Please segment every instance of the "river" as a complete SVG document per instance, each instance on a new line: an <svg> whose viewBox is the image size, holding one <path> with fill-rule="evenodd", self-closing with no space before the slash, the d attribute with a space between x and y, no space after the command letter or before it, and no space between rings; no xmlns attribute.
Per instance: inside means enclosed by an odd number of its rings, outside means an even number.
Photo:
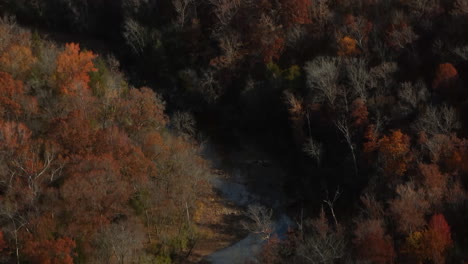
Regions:
<svg viewBox="0 0 468 264"><path fill-rule="evenodd" d="M211 152L211 154L204 153L207 158L217 157L213 164L228 173L229 177L225 178L213 178L211 181L213 188L217 189L226 200L244 208L251 204L259 204L273 210L274 232L279 238L283 238L289 227L294 225L293 221L287 216L285 208L288 200L282 189L282 183L285 175L284 171L268 158L267 154L257 150L253 147L244 146L223 156ZM205 258L205 261L215 264L231 264L258 263L256 256L261 252L262 246L265 241L257 234L250 233L246 237L230 246L215 252ZM227 158L230 162L225 162Z"/></svg>

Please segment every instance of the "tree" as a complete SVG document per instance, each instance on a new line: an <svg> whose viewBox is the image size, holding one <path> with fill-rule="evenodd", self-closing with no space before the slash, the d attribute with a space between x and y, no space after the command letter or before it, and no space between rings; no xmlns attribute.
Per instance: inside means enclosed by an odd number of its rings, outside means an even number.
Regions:
<svg viewBox="0 0 468 264"><path fill-rule="evenodd" d="M62 148L61 152L62 156L67 157L71 155L85 155L91 152L95 142L96 134L91 125L91 120L89 120L84 112L80 110L71 111L66 117L61 118L57 118L52 122L51 127L50 135L54 140L60 144Z"/></svg>
<svg viewBox="0 0 468 264"><path fill-rule="evenodd" d="M446 221L444 215L440 214L436 214L431 217L428 228L423 234L423 238L426 249L427 258L431 260L436 264L441 264L445 263L445 256L446 250L452 246L453 242L451 236L450 227Z"/></svg>
<svg viewBox="0 0 468 264"><path fill-rule="evenodd" d="M307 155L313 159L315 159L317 163L317 166L320 166L323 152L323 145L322 143L318 141L313 139L314 138L309 138L305 144L304 145L303 150Z"/></svg>
<svg viewBox="0 0 468 264"><path fill-rule="evenodd" d="M427 196L431 204L440 205L445 194L447 190L448 175L441 173L437 164L425 164L421 163L417 165L423 178L423 181L426 188Z"/></svg>
<svg viewBox="0 0 468 264"><path fill-rule="evenodd" d="M9 73L0 72L0 116L4 118L9 119L18 118L22 113L22 106L17 98L24 94L24 84L20 81L15 81Z"/></svg>
<svg viewBox="0 0 468 264"><path fill-rule="evenodd" d="M89 80L90 82L89 72L97 71L93 64L92 60L97 57L93 53L88 51L84 52L80 52L79 44L70 43L65 45L65 50L58 55L57 62L56 76L57 80L57 85L60 93L65 94L81 94L86 93L89 89Z"/></svg>
<svg viewBox="0 0 468 264"><path fill-rule="evenodd" d="M185 24L188 17L189 9L188 11L189 6L193 3L193 0L172 0L172 3L176 12L177 12L177 16L176 23L179 28L182 29Z"/></svg>
<svg viewBox="0 0 468 264"><path fill-rule="evenodd" d="M253 223L243 223L244 228L250 232L261 235L263 240L268 240L274 232L274 228L272 220L272 210L260 205L249 205L247 210L246 215Z"/></svg>
<svg viewBox="0 0 468 264"><path fill-rule="evenodd" d="M328 220L322 207L322 209L319 218L314 219L308 223L309 230L304 230L302 226L299 227L303 232L301 240L297 248L297 254L308 263L315 263L332 264L343 257L344 255L346 245L344 238L344 231L341 226L329 227Z"/></svg>
<svg viewBox="0 0 468 264"><path fill-rule="evenodd" d="M432 85L434 89L439 90L444 90L450 88L452 88L454 85L458 80L458 73L456 69L452 64L448 63L443 63L438 66L436 70L434 79Z"/></svg>
<svg viewBox="0 0 468 264"><path fill-rule="evenodd" d="M30 48L26 46L20 45L12 45L8 47L0 57L0 68L6 72L10 73L15 77L26 77L29 73L33 64L38 60L34 57Z"/></svg>
<svg viewBox="0 0 468 264"><path fill-rule="evenodd" d="M417 130L422 131L431 135L440 134L450 134L452 133L461 127L459 120L458 114L454 108L447 105L443 105L439 107L429 105L424 113L420 116L415 125Z"/></svg>
<svg viewBox="0 0 468 264"><path fill-rule="evenodd" d="M385 235L385 231L383 227L383 219L369 219L367 220L359 221L354 232L355 237L353 241L357 251L357 255L359 259L381 264L392 263L396 255L394 249L392 240L389 235Z"/></svg>
<svg viewBox="0 0 468 264"><path fill-rule="evenodd" d="M362 99L356 99L352 102L351 109L351 117L353 121L352 125L356 127L359 127L364 125L367 123L368 119L369 111L368 113L367 107L365 103Z"/></svg>
<svg viewBox="0 0 468 264"><path fill-rule="evenodd" d="M1 254L3 250L7 248L7 244L4 238L4 232L2 231L0 231L0 252Z"/></svg>
<svg viewBox="0 0 468 264"><path fill-rule="evenodd" d="M286 26L290 26L296 24L311 24L310 10L312 3L310 0L281 0L281 11L283 12L284 22Z"/></svg>
<svg viewBox="0 0 468 264"><path fill-rule="evenodd" d="M431 217L427 230L411 233L406 240L406 250L420 260L428 260L436 264L441 264L446 263L445 259L445 255L447 251L453 244L451 237L450 227L442 214L436 214Z"/></svg>
<svg viewBox="0 0 468 264"><path fill-rule="evenodd" d="M419 230L426 224L425 217L428 212L429 212L430 206L429 202L425 198L424 190L417 190L413 182L408 183L396 186L397 198L390 201L390 210L395 221L398 230L404 233L408 233Z"/></svg>
<svg viewBox="0 0 468 264"><path fill-rule="evenodd" d="M60 194L64 202L67 206L63 208L64 212L61 212L68 216L65 220L67 231L77 237L83 238L92 235L103 226L107 224L120 215L125 214L128 202L134 189L121 179L119 163L109 155L102 155L98 157L89 156L84 159L74 166L68 168L69 177L64 182L60 188Z"/></svg>
<svg viewBox="0 0 468 264"><path fill-rule="evenodd" d="M394 130L390 136L385 136L379 140L378 144L379 146L379 152L380 156L383 160L384 164L384 170L387 175L401 176L405 173L407 169L407 165L410 160L409 154L410 150L410 140L408 136L404 134L399 130Z"/></svg>
<svg viewBox="0 0 468 264"><path fill-rule="evenodd" d="M307 77L307 84L309 88L313 90L318 90L314 94L319 102L326 102L333 107L340 93L338 83L340 76L340 72L341 64L339 58L327 57L318 57L311 62L307 62L304 69L306 73Z"/></svg>
<svg viewBox="0 0 468 264"><path fill-rule="evenodd" d="M14 80L12 76L8 73L0 72L0 118L2 117L7 120L23 120L27 119L37 112L38 108L36 99L27 95L26 94L26 90L23 82L18 80Z"/></svg>
<svg viewBox="0 0 468 264"><path fill-rule="evenodd" d="M159 96L155 94L152 90L146 87L139 89L132 88L125 97L120 100L116 103L117 108L116 112L117 122L121 128L124 128L128 135L132 136L137 134L140 132L144 132L150 130L155 130L157 131L166 126L167 118L164 113L165 106Z"/></svg>
<svg viewBox="0 0 468 264"><path fill-rule="evenodd" d="M387 41L389 45L390 46L397 50L404 49L407 45L412 43L418 39L418 37L414 32L411 26L406 23L407 22L401 21L391 25L387 32Z"/></svg>
<svg viewBox="0 0 468 264"><path fill-rule="evenodd" d="M345 36L339 40L338 43L338 49L337 54L338 56L349 57L357 55L361 53L357 45L357 41L349 36Z"/></svg>
<svg viewBox="0 0 468 264"><path fill-rule="evenodd" d="M338 129L343 135L351 151L353 161L355 176L358 176L358 169L357 160L355 152L355 147L352 138L351 129L349 125L348 126L348 121L344 118L340 118L339 120L335 122L335 125Z"/></svg>
<svg viewBox="0 0 468 264"><path fill-rule="evenodd" d="M55 239L36 241L31 237L25 244L24 253L29 260L34 264L73 264L74 248L76 247L76 243L71 239L67 237Z"/></svg>

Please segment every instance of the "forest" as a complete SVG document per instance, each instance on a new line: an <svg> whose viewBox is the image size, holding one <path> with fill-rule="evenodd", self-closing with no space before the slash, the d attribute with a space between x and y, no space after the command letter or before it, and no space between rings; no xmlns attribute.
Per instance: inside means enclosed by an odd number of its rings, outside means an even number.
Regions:
<svg viewBox="0 0 468 264"><path fill-rule="evenodd" d="M468 263L468 0L0 0L0 263L51 264L92 263L188 263L277 264L282 263L365 264L413 263L418 264ZM221 253L251 238L255 241L241 257ZM232 198L234 188L250 198Z"/></svg>

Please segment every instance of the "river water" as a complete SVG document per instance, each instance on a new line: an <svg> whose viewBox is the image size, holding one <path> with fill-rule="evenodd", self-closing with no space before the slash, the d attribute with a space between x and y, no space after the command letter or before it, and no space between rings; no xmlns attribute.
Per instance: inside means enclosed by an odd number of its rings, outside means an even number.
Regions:
<svg viewBox="0 0 468 264"><path fill-rule="evenodd" d="M294 226L293 221L285 214L285 207L287 200L282 189L282 182L284 174L281 168L275 167L275 163L268 160L267 155L246 148L228 155L230 162L229 167L221 166L230 176L226 178L216 178L212 179L212 186L217 189L226 200L239 206L245 208L250 204L260 204L273 210L274 232L281 240L290 227ZM205 260L214 264L233 264L258 263L256 257L260 252L265 241L258 235L250 233L246 237L230 246L214 253L205 258Z"/></svg>

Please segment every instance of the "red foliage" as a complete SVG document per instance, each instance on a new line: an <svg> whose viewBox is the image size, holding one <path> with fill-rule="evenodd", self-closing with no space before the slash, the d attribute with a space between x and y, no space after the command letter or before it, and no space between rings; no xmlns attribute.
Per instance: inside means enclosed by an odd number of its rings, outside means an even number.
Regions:
<svg viewBox="0 0 468 264"><path fill-rule="evenodd" d="M23 151L28 148L30 141L31 135L31 131L25 125L21 123L11 122L2 122L0 119L0 150L6 151L9 153L14 153L18 154L18 153Z"/></svg>
<svg viewBox="0 0 468 264"><path fill-rule="evenodd" d="M310 13L309 13L312 2L308 0L281 0L281 9L283 12L284 21L286 26L290 26L296 24L309 24L313 21L311 21Z"/></svg>
<svg viewBox="0 0 468 264"><path fill-rule="evenodd" d="M22 112L21 105L16 98L24 93L23 83L20 81L15 81L9 73L0 72L0 115L7 118L18 117Z"/></svg>
<svg viewBox="0 0 468 264"><path fill-rule="evenodd" d="M129 135L133 135L139 132L144 132L150 129L159 130L163 128L166 125L167 119L164 113L164 104L154 92L150 88L144 87L140 89L131 89L126 97L117 103L117 115L120 126L124 128Z"/></svg>
<svg viewBox="0 0 468 264"><path fill-rule="evenodd" d="M101 226L108 223L117 215L124 212L128 201L131 195L132 190L128 184L121 180L120 167L119 163L109 155L102 155L98 157L92 156L87 157L77 164L68 168L70 176L59 189L65 203L69 222L67 228L75 236L84 236L91 235Z"/></svg>
<svg viewBox="0 0 468 264"><path fill-rule="evenodd" d="M262 53L263 53L264 62L267 63L271 62L274 60L278 60L280 57L284 48L285 42L284 38L282 37L276 37L276 38L273 42L269 43L263 43Z"/></svg>
<svg viewBox="0 0 468 264"><path fill-rule="evenodd" d="M436 71L435 76L433 83L433 88L436 89L450 88L458 79L458 73L456 69L452 64L448 63L444 63L439 65Z"/></svg>
<svg viewBox="0 0 468 264"><path fill-rule="evenodd" d="M38 264L73 264L73 250L76 246L75 242L71 239L66 237L65 238L37 241L30 240L26 242L24 247L23 252L30 261L31 263Z"/></svg>
<svg viewBox="0 0 468 264"><path fill-rule="evenodd" d="M278 253L279 250L281 245L281 240L276 236L278 235L275 235L269 239L263 246L261 251L260 256L261 263L268 264L272 264L279 263L281 260Z"/></svg>
<svg viewBox="0 0 468 264"><path fill-rule="evenodd" d="M452 246L453 242L451 236L450 227L442 214L436 214L431 217L429 224L429 228L423 234L424 254L426 259L432 260L436 264L440 264L445 263L445 256L446 250Z"/></svg>
<svg viewBox="0 0 468 264"><path fill-rule="evenodd" d="M2 231L0 231L0 253L5 249L7 248L7 244L5 240L4 239L4 235Z"/></svg>
<svg viewBox="0 0 468 264"><path fill-rule="evenodd" d="M89 88L88 84L90 80L89 73L97 70L94 66L92 60L97 56L90 52L80 52L80 48L78 44L71 43L66 45L65 50L57 57L57 83L60 92L64 94L74 94L86 92Z"/></svg>
<svg viewBox="0 0 468 264"><path fill-rule="evenodd" d="M378 146L378 135L376 135L375 129L375 125L371 124L370 126L369 124L364 134L364 137L365 141L363 145L363 149L365 153L369 154L377 150Z"/></svg>
<svg viewBox="0 0 468 264"><path fill-rule="evenodd" d="M90 120L88 120L83 112L84 111L71 111L65 118L58 118L52 123L51 136L63 147L62 155L66 156L73 155L84 155L91 152L95 142L95 132L91 126Z"/></svg>
<svg viewBox="0 0 468 264"><path fill-rule="evenodd" d="M382 220L367 220L365 221L359 222L355 232L356 238L352 241L355 245L357 250L357 254L360 259L369 261L373 263L384 264L389 263L393 263L393 259L395 258L395 253L392 240L390 236L386 235L384 230L382 226Z"/></svg>
<svg viewBox="0 0 468 264"><path fill-rule="evenodd" d="M94 147L95 154L99 156L107 153L113 156L114 159L119 162L122 179L129 183L142 183L147 181L149 176L154 176L156 169L152 161L147 158L139 147L134 145L130 138L122 131L121 131L116 127L112 127L98 132L96 143Z"/></svg>

